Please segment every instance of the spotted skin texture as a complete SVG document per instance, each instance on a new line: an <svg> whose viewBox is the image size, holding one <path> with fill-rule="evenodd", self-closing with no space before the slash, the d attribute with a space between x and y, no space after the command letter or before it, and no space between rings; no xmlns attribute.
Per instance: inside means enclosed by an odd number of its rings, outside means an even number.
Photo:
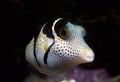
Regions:
<svg viewBox="0 0 120 82"><path fill-rule="evenodd" d="M65 23L63 27L59 28L57 28L56 24L65 19L59 18L58 19L54 21L52 26L51 27L52 33L50 34L54 37L51 38L46 36L48 35L44 33L43 32L45 26L44 24L36 40L37 41L33 40L27 45L26 50L26 58L29 63L30 63L40 72L47 75L54 75L63 73L68 71L72 69L76 66L82 63L86 63L91 62L94 60L94 53L90 47L87 44L84 40L84 36L86 35L85 29L81 26L77 25L75 25L69 22ZM36 56L35 58L33 51L34 53L35 51ZM56 27L57 29L59 31L56 31Z"/></svg>

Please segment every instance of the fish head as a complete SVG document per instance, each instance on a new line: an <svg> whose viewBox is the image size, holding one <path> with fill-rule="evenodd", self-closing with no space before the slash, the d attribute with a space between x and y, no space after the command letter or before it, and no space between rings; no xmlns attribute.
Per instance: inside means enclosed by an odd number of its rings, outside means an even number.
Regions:
<svg viewBox="0 0 120 82"><path fill-rule="evenodd" d="M62 18L58 18L58 19L54 21L52 26L51 27L51 34L53 37L51 38L47 37L47 35L43 33L42 29L36 41L36 46L33 48L35 48L35 53L33 53L34 51L31 51L33 57L31 57L28 55L26 56L27 60L35 66L40 72L48 75L59 74L67 71L72 69L78 65L82 63L86 63L91 62L94 60L94 53L92 49L88 46L84 39L86 33L85 29L81 26L80 25L72 24L72 23L67 21ZM27 52L30 52L28 48L26 55L27 54L31 54ZM41 28L44 29L45 25ZM33 54L36 54L36 56L33 56ZM28 47L29 49L29 45L30 45L29 43ZM40 66L37 65L40 64Z"/></svg>

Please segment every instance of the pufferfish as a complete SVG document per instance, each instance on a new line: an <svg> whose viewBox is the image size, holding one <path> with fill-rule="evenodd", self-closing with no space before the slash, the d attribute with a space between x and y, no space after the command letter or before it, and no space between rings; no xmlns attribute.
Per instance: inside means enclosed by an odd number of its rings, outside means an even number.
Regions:
<svg viewBox="0 0 120 82"><path fill-rule="evenodd" d="M57 18L51 25L46 23L42 26L42 27L37 38L33 37L29 44L26 46L26 50L25 52L26 56L26 60L34 66L40 73L48 75L52 75L61 74L68 71L69 70L73 69L73 68L82 63L92 62L94 59L94 53L92 49L88 46L84 39L85 34L86 36L86 32L85 30L82 26L74 24L62 18ZM46 28L50 30L51 31L43 32L46 31Z"/></svg>

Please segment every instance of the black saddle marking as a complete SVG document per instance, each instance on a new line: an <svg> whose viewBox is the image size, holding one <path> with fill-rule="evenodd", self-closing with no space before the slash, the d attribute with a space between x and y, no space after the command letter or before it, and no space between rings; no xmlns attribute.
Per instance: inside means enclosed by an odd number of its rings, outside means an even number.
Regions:
<svg viewBox="0 0 120 82"><path fill-rule="evenodd" d="M55 40L51 45L46 52L44 56L44 63L47 64L47 62L48 54L51 48L55 42Z"/></svg>
<svg viewBox="0 0 120 82"><path fill-rule="evenodd" d="M36 48L36 43L38 36L40 32L41 31L36 31L34 35L34 51L33 51L35 59L39 67L41 67L40 62L39 64L36 54L36 50L35 52Z"/></svg>

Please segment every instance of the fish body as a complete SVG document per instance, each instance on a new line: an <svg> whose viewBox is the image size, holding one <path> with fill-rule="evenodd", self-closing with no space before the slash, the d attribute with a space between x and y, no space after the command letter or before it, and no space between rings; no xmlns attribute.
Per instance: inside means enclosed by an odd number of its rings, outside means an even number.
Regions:
<svg viewBox="0 0 120 82"><path fill-rule="evenodd" d="M66 22L63 18L59 18L53 22L52 26L49 26L51 31L51 32L44 33L45 28L47 25L47 23L43 25L39 34L37 37L38 38L33 37L29 44L26 47L26 53L25 51L26 56L26 60L30 63L40 72L47 75L51 75L60 74L72 69L73 68L78 65L82 63L92 62L94 59L94 53L93 51L87 44L84 40L84 36L86 35L85 29L81 26L79 25L75 25L67 21ZM49 37L50 36L52 37Z"/></svg>

